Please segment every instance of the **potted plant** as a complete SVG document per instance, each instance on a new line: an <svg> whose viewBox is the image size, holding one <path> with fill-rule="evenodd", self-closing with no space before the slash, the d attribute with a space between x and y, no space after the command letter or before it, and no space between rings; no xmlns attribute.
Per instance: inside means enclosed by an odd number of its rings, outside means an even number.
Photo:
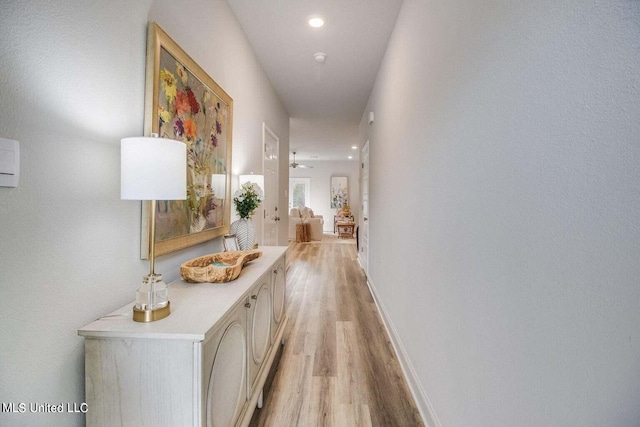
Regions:
<svg viewBox="0 0 640 427"><path fill-rule="evenodd" d="M235 207L240 219L231 223L230 233L236 235L241 250L250 250L254 248L256 239L255 232L255 225L250 219L264 198L264 194L261 188L256 183L250 182L246 182L234 193L233 200Z"/></svg>

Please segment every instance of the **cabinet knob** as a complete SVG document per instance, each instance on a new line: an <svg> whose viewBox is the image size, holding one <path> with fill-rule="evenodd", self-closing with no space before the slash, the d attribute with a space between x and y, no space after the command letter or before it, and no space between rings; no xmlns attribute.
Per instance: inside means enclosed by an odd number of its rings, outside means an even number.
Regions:
<svg viewBox="0 0 640 427"><path fill-rule="evenodd" d="M257 295L252 295L251 298L255 300L257 300Z"/></svg>
<svg viewBox="0 0 640 427"><path fill-rule="evenodd" d="M245 302L245 307L248 308L252 307L251 306L251 303L247 302L246 304Z"/></svg>

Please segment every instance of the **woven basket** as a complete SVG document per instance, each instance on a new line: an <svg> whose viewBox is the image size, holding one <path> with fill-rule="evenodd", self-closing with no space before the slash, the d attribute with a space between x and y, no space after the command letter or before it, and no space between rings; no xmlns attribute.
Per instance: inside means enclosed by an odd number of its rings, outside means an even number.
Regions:
<svg viewBox="0 0 640 427"><path fill-rule="evenodd" d="M181 264L180 271L182 278L189 282L207 282L216 283L233 281L239 276L244 264L261 256L263 252L256 250L250 251L233 251L217 253L203 256L190 260Z"/></svg>

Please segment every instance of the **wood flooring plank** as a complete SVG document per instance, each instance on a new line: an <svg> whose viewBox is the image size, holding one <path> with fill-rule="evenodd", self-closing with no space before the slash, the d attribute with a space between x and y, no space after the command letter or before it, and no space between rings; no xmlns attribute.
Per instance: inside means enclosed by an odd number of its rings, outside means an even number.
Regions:
<svg viewBox="0 0 640 427"><path fill-rule="evenodd" d="M363 312L369 322L370 328L359 328L355 331L359 334L358 342L366 342L367 345L358 345L359 357L363 367L364 374L361 380L365 382L364 388L368 395L367 401L372 410L370 414L373 425L404 425L413 426L422 425L419 414L411 398L399 365L385 331L381 323L377 322L377 311L369 307L368 314Z"/></svg>
<svg viewBox="0 0 640 427"><path fill-rule="evenodd" d="M355 405L367 402L367 393L362 387L363 384L361 380L364 374L359 358L357 336L353 322L337 322L337 349L338 371L338 379L336 389L336 398L339 404L348 405Z"/></svg>
<svg viewBox="0 0 640 427"><path fill-rule="evenodd" d="M334 392L335 388L334 383L335 378L329 377L314 377L312 379L312 384L310 400L307 413L300 418L301 426L335 426L340 425L335 416L334 401Z"/></svg>
<svg viewBox="0 0 640 427"><path fill-rule="evenodd" d="M370 427L372 426L368 405L341 404L337 404L334 410L335 418L335 426L342 426L347 427L347 426Z"/></svg>
<svg viewBox="0 0 640 427"><path fill-rule="evenodd" d="M335 377L337 373L336 338L336 317L334 311L322 311L319 321L320 330L318 332L316 341L313 376L330 376Z"/></svg>
<svg viewBox="0 0 640 427"><path fill-rule="evenodd" d="M292 355L284 358L279 362L287 367L286 372L282 371L282 375L274 380L273 388L270 392L267 400L261 411L256 411L260 416L258 420L258 426L295 426L300 425L301 417L308 412L309 400L312 383L311 369L312 365L312 356L300 355Z"/></svg>
<svg viewBox="0 0 640 427"><path fill-rule="evenodd" d="M370 410L368 405L356 405L355 408L356 412L355 423L354 425L368 427L373 425L371 419Z"/></svg>

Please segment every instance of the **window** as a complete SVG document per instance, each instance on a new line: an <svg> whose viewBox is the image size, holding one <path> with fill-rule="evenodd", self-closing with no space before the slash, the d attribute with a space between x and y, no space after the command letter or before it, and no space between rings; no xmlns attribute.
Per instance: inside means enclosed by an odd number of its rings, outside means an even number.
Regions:
<svg viewBox="0 0 640 427"><path fill-rule="evenodd" d="M310 192L311 178L289 178L289 208L297 207L310 206Z"/></svg>

